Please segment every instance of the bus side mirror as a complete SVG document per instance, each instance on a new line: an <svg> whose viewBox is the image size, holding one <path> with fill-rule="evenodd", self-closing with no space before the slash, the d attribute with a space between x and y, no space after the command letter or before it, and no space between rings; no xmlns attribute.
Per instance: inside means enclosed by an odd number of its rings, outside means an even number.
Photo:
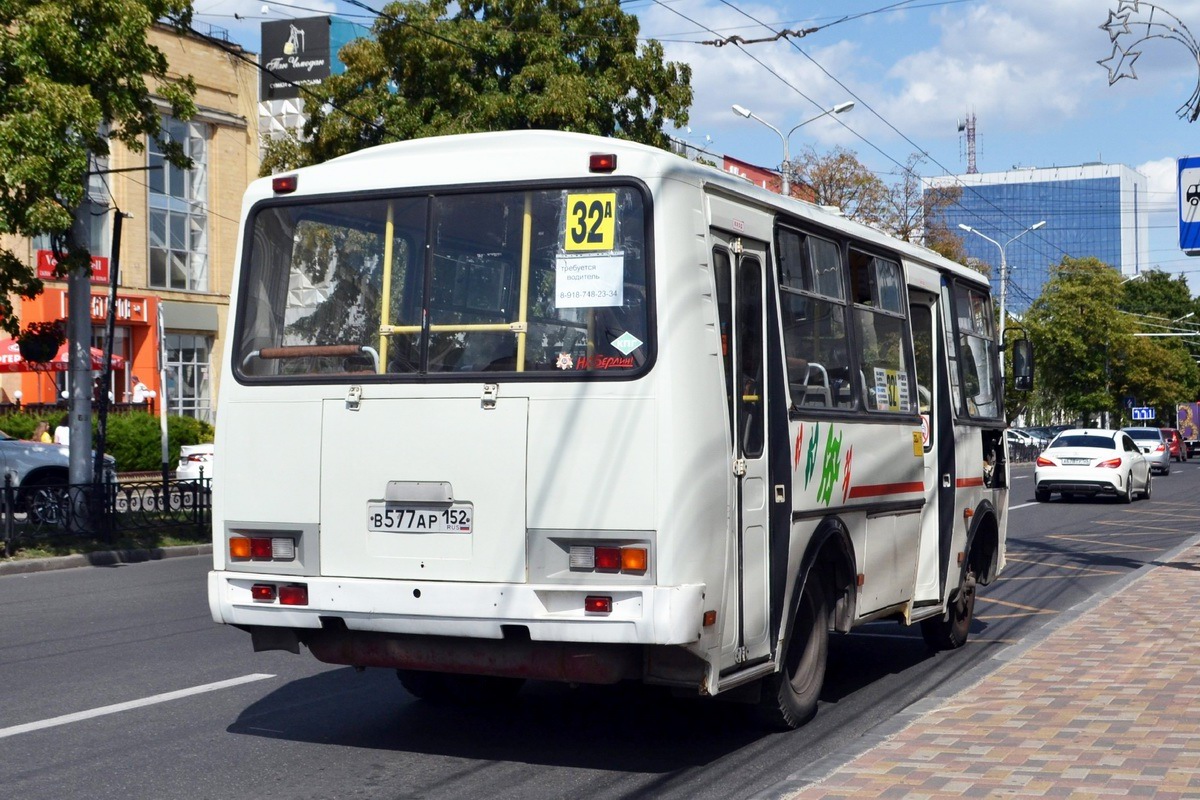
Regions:
<svg viewBox="0 0 1200 800"><path fill-rule="evenodd" d="M1012 344L1012 368L1014 384L1014 389L1018 391L1032 391L1033 385L1034 365L1032 343L1026 338L1016 339Z"/></svg>

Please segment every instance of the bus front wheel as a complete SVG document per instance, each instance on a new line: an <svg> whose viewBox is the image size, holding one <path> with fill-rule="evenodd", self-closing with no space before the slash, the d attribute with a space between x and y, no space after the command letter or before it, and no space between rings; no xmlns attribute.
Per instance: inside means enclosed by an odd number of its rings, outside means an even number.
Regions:
<svg viewBox="0 0 1200 800"><path fill-rule="evenodd" d="M956 649L966 643L973 614L976 590L976 580L973 570L969 568L963 574L958 588L951 600L947 615L926 619L921 622L921 631L927 645L934 651Z"/></svg>
<svg viewBox="0 0 1200 800"><path fill-rule="evenodd" d="M826 669L829 634L829 599L822 582L810 576L805 585L790 637L788 641L781 670L764 680L759 709L761 718L768 726L779 729L792 729L803 725L815 716Z"/></svg>

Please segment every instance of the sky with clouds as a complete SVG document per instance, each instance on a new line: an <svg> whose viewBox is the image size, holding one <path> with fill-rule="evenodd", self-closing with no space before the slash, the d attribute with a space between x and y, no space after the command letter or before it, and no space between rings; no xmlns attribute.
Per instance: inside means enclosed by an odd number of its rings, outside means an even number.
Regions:
<svg viewBox="0 0 1200 800"><path fill-rule="evenodd" d="M1023 167L1068 166L1097 161L1124 164L1146 175L1150 182L1150 264L1188 276L1195 294L1200 292L1200 258L1188 258L1179 251L1176 224L1176 158L1200 154L1200 125L1179 116L1200 83L1200 67L1192 36L1200 36L1200 0L1162 0L1161 4L1114 0L627 0L621 8L639 17L643 37L661 40L669 59L691 64L694 100L687 129L676 133L691 144L767 166L777 166L783 154L779 136L763 125L732 113L731 104L740 104L784 131L847 99L856 102L852 111L816 120L791 136L792 153L812 144L819 151L838 145L854 150L862 161L889 183L912 152L927 154L921 173L930 176L966 172L965 141L958 124L970 113L976 117L976 160L980 173ZM231 39L256 53L262 20L333 13L370 25L372 13L342 0L194 0L198 28L210 24L229 30ZM704 42L767 39L783 30L801 32L772 42L718 46ZM1116 17L1117 55L1109 30L1110 11ZM1110 69L1116 74L1134 75L1109 84ZM384 2L362 0L362 4L381 11Z"/></svg>

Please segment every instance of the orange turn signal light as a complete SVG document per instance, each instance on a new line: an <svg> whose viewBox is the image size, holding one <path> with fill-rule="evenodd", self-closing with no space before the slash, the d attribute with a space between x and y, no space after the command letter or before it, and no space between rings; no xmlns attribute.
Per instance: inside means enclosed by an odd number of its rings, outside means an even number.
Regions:
<svg viewBox="0 0 1200 800"><path fill-rule="evenodd" d="M647 550L644 548L631 547L621 548L621 569L624 571L640 571L644 572L647 568Z"/></svg>
<svg viewBox="0 0 1200 800"><path fill-rule="evenodd" d="M247 559L251 558L251 539L242 537L231 537L229 540L229 551L231 559Z"/></svg>

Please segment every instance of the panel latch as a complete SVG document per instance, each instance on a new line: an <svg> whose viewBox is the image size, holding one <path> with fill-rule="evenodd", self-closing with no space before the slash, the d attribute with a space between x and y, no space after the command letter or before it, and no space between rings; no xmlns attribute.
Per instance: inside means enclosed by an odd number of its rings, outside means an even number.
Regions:
<svg viewBox="0 0 1200 800"><path fill-rule="evenodd" d="M494 409L496 405L498 390L498 384L490 384L484 384L481 400L481 407L486 410Z"/></svg>
<svg viewBox="0 0 1200 800"><path fill-rule="evenodd" d="M359 411L362 393L362 386L355 385L350 387L345 400L347 410L354 411Z"/></svg>

